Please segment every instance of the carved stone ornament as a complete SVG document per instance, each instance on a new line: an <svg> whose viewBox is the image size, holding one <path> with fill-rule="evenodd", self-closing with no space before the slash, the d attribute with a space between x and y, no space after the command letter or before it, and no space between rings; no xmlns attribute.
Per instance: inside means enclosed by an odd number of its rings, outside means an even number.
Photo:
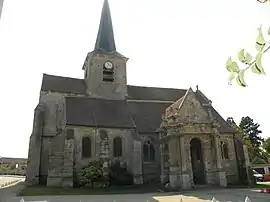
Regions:
<svg viewBox="0 0 270 202"><path fill-rule="evenodd" d="M206 124L200 124L199 128L200 126L200 130L202 133L206 132L205 125Z"/></svg>

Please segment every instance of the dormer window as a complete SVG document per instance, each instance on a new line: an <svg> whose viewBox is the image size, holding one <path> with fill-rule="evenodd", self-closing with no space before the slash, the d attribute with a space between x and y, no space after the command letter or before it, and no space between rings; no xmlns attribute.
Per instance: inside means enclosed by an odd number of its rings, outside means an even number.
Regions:
<svg viewBox="0 0 270 202"><path fill-rule="evenodd" d="M113 82L114 80L114 70L113 63L109 61L108 61L104 63L103 72L103 81L108 82Z"/></svg>

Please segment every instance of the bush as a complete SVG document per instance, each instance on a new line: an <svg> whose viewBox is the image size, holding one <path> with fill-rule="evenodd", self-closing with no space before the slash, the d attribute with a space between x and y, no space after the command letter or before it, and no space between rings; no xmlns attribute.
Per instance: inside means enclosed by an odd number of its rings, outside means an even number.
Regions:
<svg viewBox="0 0 270 202"><path fill-rule="evenodd" d="M103 173L103 169L101 163L96 161L92 161L85 167L81 169L78 176L79 186L84 187L94 187L94 185L98 182L102 181Z"/></svg>

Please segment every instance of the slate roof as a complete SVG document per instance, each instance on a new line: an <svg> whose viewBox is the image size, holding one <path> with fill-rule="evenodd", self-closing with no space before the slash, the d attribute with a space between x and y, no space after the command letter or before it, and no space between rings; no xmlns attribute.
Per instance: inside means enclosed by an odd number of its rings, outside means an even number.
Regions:
<svg viewBox="0 0 270 202"><path fill-rule="evenodd" d="M86 90L86 86L84 81L83 79L79 79L66 77L57 76L45 74L43 74L43 77L41 89L43 91L48 91L64 93L84 94L85 94Z"/></svg>
<svg viewBox="0 0 270 202"><path fill-rule="evenodd" d="M124 100L110 100L89 98L79 97L65 97L66 105L66 121L68 125L94 126L100 127L121 128L136 128L132 118L126 101Z"/></svg>
<svg viewBox="0 0 270 202"><path fill-rule="evenodd" d="M133 118L136 125L136 128L139 133L156 132L156 130L160 127L162 115L165 111L166 108L172 104L168 103L161 103L141 102L128 102L128 106Z"/></svg>
<svg viewBox="0 0 270 202"><path fill-rule="evenodd" d="M122 112L119 108L123 107L123 113L127 114L126 110L129 110L133 118L139 132L155 132L158 128L161 122L161 116L172 103L138 102L130 102L123 104L121 104L115 101L116 107L112 106L113 101L109 102L100 100L101 104L97 104L96 101L90 102L92 101L87 102L89 104L95 108L95 114L101 114L98 120L94 120L91 114L82 113L86 110L94 111L87 108L90 106L83 106L80 110L70 105L79 105L80 101L71 101L71 98L67 98L68 107L67 109L69 114L73 111L75 115L77 111L81 111L81 116L77 115L69 116L69 123L81 125L98 124L102 123L100 119L104 118L107 126L110 121L106 119L115 119L115 116L112 117L109 113L105 118L103 115L107 113L104 107L104 103L109 103L108 110L112 110L114 114L116 108ZM128 99L131 100L171 101L173 102L178 100L185 95L186 91L185 89L172 89L168 88L146 87L135 86L127 85L128 95ZM44 73L41 90L56 92L80 94L85 94L86 87L83 79L79 79L55 76L46 74ZM220 132L225 133L234 133L234 131L212 106L213 116L221 123ZM198 100L202 103L208 103L208 99L200 92L194 92ZM125 123L122 127L130 127L130 125ZM120 120L117 120L117 125L120 126ZM88 98L87 100L93 100ZM99 112L97 108L99 108Z"/></svg>
<svg viewBox="0 0 270 202"><path fill-rule="evenodd" d="M127 87L128 93L128 99L135 100L150 100L169 101L175 101L179 99L181 97L185 95L186 91L186 89L180 89L164 88L150 87L132 86L128 85Z"/></svg>
<svg viewBox="0 0 270 202"><path fill-rule="evenodd" d="M114 34L113 29L111 15L108 0L105 0L103 4L102 12L100 22L99 29L95 46L95 52L107 53L116 52L116 47L114 38Z"/></svg>

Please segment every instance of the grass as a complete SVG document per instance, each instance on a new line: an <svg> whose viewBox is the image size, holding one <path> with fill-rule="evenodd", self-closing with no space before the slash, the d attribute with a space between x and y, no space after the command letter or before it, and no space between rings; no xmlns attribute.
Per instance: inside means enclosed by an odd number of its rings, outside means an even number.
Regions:
<svg viewBox="0 0 270 202"><path fill-rule="evenodd" d="M270 182L259 182L256 184L251 186L245 185L229 185L228 188L270 188Z"/></svg>
<svg viewBox="0 0 270 202"><path fill-rule="evenodd" d="M33 196L64 195L95 195L116 194L136 194L149 193L160 192L160 189L157 188L157 186L142 185L122 186L113 186L106 188L64 188L48 187L40 185L34 185L32 186L27 186L17 195L20 196Z"/></svg>

